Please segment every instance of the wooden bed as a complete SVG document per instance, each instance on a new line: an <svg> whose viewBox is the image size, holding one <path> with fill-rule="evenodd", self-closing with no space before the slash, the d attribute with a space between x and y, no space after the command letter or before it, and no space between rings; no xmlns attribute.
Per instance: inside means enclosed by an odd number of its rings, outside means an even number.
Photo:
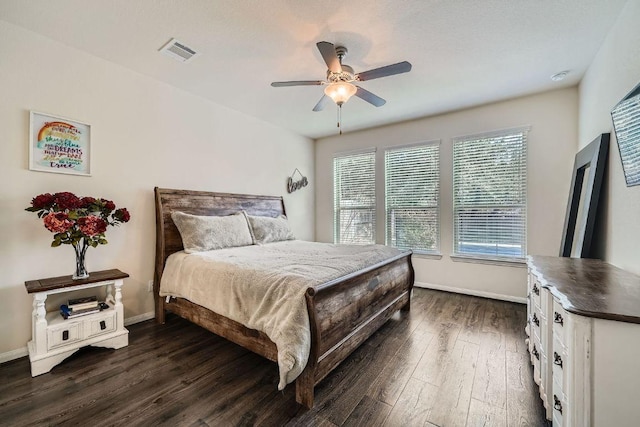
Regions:
<svg viewBox="0 0 640 427"><path fill-rule="evenodd" d="M314 387L381 326L398 310L408 311L410 307L410 298L414 280L414 272L411 261L411 251L406 251L397 256L335 280L308 288L305 295L311 329L311 346L309 360L303 372L295 381L297 402L309 408L313 407L314 397ZM183 249L181 237L171 218L171 212L178 211L199 215L211 215L224 216L243 210L252 215L276 217L286 213L282 197L248 195L165 189L155 187L156 213L156 254L154 288L156 321L164 324L166 312L172 312L272 361L277 361L277 350L275 344L262 332L248 328L238 323L182 298L172 298L168 303L159 294L160 282L167 257Z"/></svg>

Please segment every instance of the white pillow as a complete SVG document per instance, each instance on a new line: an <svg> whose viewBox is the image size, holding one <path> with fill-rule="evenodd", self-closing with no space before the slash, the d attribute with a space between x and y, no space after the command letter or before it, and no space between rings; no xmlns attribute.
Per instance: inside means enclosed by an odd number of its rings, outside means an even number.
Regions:
<svg viewBox="0 0 640 427"><path fill-rule="evenodd" d="M284 216L276 217L278 218L247 215L251 229L254 244L259 244L289 240L293 240L295 238L290 228L287 218Z"/></svg>
<svg viewBox="0 0 640 427"><path fill-rule="evenodd" d="M253 244L253 240L245 214L242 212L232 215L226 216L198 216L176 211L171 214L172 218L181 235L185 252L190 253L233 247L244 246Z"/></svg>

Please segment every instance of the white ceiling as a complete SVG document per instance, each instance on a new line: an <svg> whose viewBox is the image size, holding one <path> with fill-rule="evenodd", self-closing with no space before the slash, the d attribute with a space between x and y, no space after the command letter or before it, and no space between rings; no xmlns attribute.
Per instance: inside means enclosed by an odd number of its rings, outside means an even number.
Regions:
<svg viewBox="0 0 640 427"><path fill-rule="evenodd" d="M323 94L320 86L272 88L271 81L325 79L326 67L314 43L321 40L348 47L349 52L344 62L359 72L406 60L413 64L412 72L361 83L362 87L386 99L386 105L376 108L355 97L343 106L343 126L346 132L416 118L575 84L579 82L627 0L252 0L0 0L0 19L20 26L275 125L312 138L336 134L336 106L330 106L317 114L311 110ZM188 63L180 63L157 52L173 36L201 54ZM563 70L572 70L563 82L552 82L549 76Z"/></svg>

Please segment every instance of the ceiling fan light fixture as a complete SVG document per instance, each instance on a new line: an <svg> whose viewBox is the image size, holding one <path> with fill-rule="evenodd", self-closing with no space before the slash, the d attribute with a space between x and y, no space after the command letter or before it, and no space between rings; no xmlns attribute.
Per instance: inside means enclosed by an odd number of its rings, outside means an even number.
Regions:
<svg viewBox="0 0 640 427"><path fill-rule="evenodd" d="M344 103L348 101L357 91L356 86L350 83L346 82L334 82L336 83L331 83L325 87L324 92L327 96L331 98L336 104L340 106Z"/></svg>

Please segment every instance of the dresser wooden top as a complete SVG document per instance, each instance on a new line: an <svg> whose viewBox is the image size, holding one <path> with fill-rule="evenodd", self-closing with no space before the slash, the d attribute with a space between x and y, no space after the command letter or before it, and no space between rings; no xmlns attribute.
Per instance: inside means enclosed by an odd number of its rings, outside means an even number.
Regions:
<svg viewBox="0 0 640 427"><path fill-rule="evenodd" d="M626 271L600 260L562 257L540 256L529 256L527 262L530 269L540 280L542 286L549 289L566 311L585 316L640 324L640 276Z"/></svg>

